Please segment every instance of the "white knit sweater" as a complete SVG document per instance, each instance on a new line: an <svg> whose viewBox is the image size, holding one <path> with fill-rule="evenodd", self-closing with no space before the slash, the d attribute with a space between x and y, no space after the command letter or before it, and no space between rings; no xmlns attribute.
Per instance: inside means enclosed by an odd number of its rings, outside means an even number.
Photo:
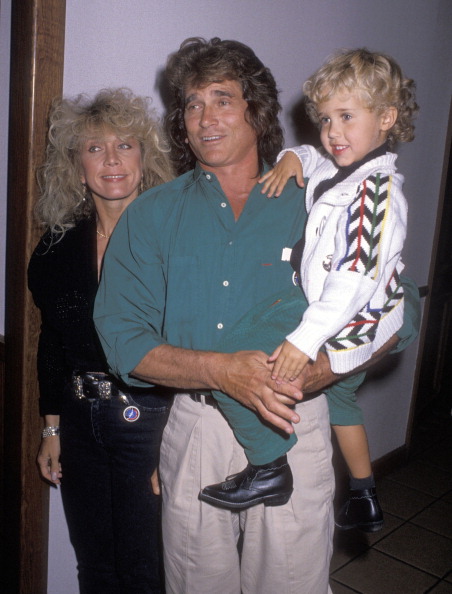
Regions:
<svg viewBox="0 0 452 594"><path fill-rule="evenodd" d="M389 152L364 164L347 178L326 192L313 204L313 191L321 181L333 177L338 170L332 160L325 158L309 144L293 149L302 161L304 175L309 178L306 193L306 206L309 214L305 234L306 241L300 270L301 283L309 304L301 323L286 339L314 360L320 347L325 343L333 372L346 373L366 361L401 327L403 320L403 290L399 284L398 275L403 268L401 253L406 233L407 205L402 192L403 176L396 173L396 155Z"/></svg>

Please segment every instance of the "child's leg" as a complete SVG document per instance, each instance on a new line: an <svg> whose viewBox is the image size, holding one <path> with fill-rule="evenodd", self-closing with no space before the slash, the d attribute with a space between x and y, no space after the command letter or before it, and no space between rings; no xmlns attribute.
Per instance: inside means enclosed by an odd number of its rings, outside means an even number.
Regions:
<svg viewBox="0 0 452 594"><path fill-rule="evenodd" d="M273 429L268 425L264 425L256 414L231 398L216 390L213 394L233 430L235 438L242 445L250 463L243 471L231 477L227 477L225 481L204 487L199 494L200 499L208 503L226 508L235 511L243 510L259 503L267 505L284 505L289 499L293 490L293 478L286 453L297 441L295 435L288 435Z"/></svg>
<svg viewBox="0 0 452 594"><path fill-rule="evenodd" d="M328 401L330 409L330 420L341 450L350 473L350 485L349 498L340 510L336 518L336 526L343 530L358 528L366 532L374 532L380 530L383 526L383 514L376 495L374 478L372 472L367 436L363 423L362 412L356 402L356 389L364 379L365 374L360 374L346 379L333 386L327 391Z"/></svg>
<svg viewBox="0 0 452 594"><path fill-rule="evenodd" d="M262 423L258 415L223 393L214 391L213 395L231 426L236 438L243 447L250 463L245 470L221 483L205 487L199 495L202 500L234 510L240 510L262 502L267 505L280 505L287 502L293 490L293 480L286 453L296 442L295 433L290 436ZM299 288L294 288L274 296L262 302L242 318L223 338L217 346L218 350L224 352L234 352L238 350L261 350L271 354L291 330L297 325L307 305Z"/></svg>
<svg viewBox="0 0 452 594"><path fill-rule="evenodd" d="M259 350L271 354L299 322L307 306L307 302L300 288L294 286L264 300L246 314L227 332L216 346L217 351L230 353L242 350ZM213 395L231 426L238 441L244 447L247 457L251 464L260 465L270 462L287 453L296 442L295 433L290 436L262 422L259 416L228 396L218 391L212 391Z"/></svg>
<svg viewBox="0 0 452 594"><path fill-rule="evenodd" d="M213 391L212 393L222 412L227 419L233 430L235 438L243 447L248 460L253 465L264 465L287 453L297 441L295 434L290 435L278 430L268 424L264 424L261 419L257 414L221 392Z"/></svg>
<svg viewBox="0 0 452 594"><path fill-rule="evenodd" d="M347 465L350 475L357 479L364 479L370 476L372 472L367 436L363 424L346 426L340 425L331 425L334 431L338 442L339 447Z"/></svg>

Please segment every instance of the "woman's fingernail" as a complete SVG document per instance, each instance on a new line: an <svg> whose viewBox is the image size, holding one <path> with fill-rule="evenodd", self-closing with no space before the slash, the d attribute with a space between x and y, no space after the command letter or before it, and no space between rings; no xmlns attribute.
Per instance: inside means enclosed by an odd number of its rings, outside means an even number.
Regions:
<svg viewBox="0 0 452 594"><path fill-rule="evenodd" d="M51 472L51 478L53 482L54 480L54 483L57 479L57 473L55 472Z"/></svg>

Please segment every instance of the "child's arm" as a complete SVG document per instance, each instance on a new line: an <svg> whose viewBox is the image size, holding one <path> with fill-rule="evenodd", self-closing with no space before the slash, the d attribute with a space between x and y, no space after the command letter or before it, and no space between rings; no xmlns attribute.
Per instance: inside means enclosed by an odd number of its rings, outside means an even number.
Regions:
<svg viewBox="0 0 452 594"><path fill-rule="evenodd" d="M286 340L274 351L274 352L269 359L269 362L274 362L274 366L272 372L272 379L279 383L295 380L302 371L310 359L308 356L292 344Z"/></svg>
<svg viewBox="0 0 452 594"><path fill-rule="evenodd" d="M301 187L304 187L303 167L300 159L297 154L289 150L288 150L274 167L259 179L259 183L265 183L261 191L262 194L267 194L268 198L274 197L279 197L285 186L289 178L295 176L297 184Z"/></svg>

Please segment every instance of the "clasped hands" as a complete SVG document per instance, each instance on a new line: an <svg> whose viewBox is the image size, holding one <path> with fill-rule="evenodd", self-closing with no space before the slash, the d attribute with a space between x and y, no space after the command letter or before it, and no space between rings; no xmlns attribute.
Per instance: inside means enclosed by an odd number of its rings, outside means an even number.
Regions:
<svg viewBox="0 0 452 594"><path fill-rule="evenodd" d="M315 363L310 362L304 368L300 375L293 381L279 383L272 378L273 364L266 353L259 351L239 351L235 353L223 355L223 362L218 370L219 389L252 410L256 411L264 420L289 434L294 432L292 424L299 422L300 418L293 408L294 404L302 400L304 392L312 392L322 388L334 381L336 377L332 374L326 354L320 353Z"/></svg>

